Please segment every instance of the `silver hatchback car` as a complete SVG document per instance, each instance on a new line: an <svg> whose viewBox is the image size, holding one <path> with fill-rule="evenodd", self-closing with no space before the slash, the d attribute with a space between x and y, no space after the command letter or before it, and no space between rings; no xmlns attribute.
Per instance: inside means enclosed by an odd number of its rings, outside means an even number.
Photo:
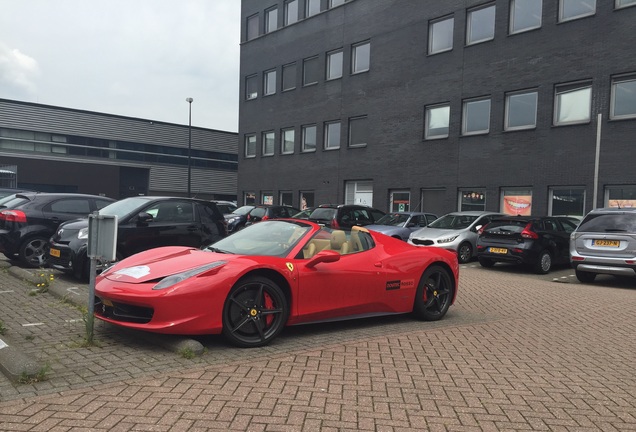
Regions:
<svg viewBox="0 0 636 432"><path fill-rule="evenodd" d="M465 211L463 212L453 212L445 215L434 221L427 226L411 233L408 243L418 246L436 246L457 252L459 263L468 263L476 254L476 243L478 236L477 230L489 223L492 219L504 215L500 213L480 211Z"/></svg>
<svg viewBox="0 0 636 432"><path fill-rule="evenodd" d="M570 261L574 269L578 280L585 283L593 282L597 274L606 274L620 276L636 276L636 208L601 208L593 210L587 214L570 237Z"/></svg>

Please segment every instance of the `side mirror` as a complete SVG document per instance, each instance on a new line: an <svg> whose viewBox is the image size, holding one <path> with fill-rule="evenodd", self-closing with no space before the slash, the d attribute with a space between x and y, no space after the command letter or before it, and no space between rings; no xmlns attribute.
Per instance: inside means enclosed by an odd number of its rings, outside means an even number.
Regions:
<svg viewBox="0 0 636 432"><path fill-rule="evenodd" d="M478 232L482 227L484 225L479 224L481 225L475 225L477 226L473 227L472 231L474 232Z"/></svg>
<svg viewBox="0 0 636 432"><path fill-rule="evenodd" d="M137 217L137 224L145 224L153 220L153 216L150 214L146 212L140 212Z"/></svg>
<svg viewBox="0 0 636 432"><path fill-rule="evenodd" d="M315 255L306 263L306 267L311 268L315 267L318 263L327 263L339 261L341 256L338 252L331 250L325 250L320 252Z"/></svg>

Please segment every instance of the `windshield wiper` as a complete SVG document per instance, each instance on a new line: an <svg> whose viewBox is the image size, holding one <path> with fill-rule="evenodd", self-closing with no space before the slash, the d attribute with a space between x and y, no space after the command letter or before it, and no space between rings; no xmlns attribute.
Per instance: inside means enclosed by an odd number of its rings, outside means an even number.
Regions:
<svg viewBox="0 0 636 432"><path fill-rule="evenodd" d="M224 254L226 254L230 253L230 252L213 247L209 246L204 249L213 252Z"/></svg>

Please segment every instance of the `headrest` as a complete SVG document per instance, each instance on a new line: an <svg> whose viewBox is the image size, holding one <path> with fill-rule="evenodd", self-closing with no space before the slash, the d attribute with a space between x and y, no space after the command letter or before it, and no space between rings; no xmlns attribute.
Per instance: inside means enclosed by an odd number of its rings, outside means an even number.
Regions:
<svg viewBox="0 0 636 432"><path fill-rule="evenodd" d="M340 249L345 242L347 241L345 232L341 230L336 230L331 233L331 248L334 249Z"/></svg>

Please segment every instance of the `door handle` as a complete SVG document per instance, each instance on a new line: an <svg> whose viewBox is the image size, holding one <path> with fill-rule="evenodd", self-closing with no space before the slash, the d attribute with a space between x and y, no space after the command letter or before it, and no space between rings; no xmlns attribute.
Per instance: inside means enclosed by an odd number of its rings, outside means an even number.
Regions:
<svg viewBox="0 0 636 432"><path fill-rule="evenodd" d="M378 262L374 263L374 266L380 268L382 267L382 262Z"/></svg>

